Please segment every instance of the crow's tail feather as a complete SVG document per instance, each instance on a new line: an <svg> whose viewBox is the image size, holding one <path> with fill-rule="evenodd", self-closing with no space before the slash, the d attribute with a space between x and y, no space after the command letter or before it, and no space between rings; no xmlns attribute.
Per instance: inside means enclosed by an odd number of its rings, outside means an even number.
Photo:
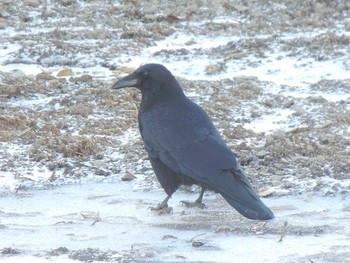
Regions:
<svg viewBox="0 0 350 263"><path fill-rule="evenodd" d="M260 200L259 196L255 193L247 179L244 175L240 170L229 171L233 176L227 176L231 179L220 185L217 190L229 204L235 208L239 213L246 217L250 219L259 220L266 220L273 219L274 215L272 211Z"/></svg>
<svg viewBox="0 0 350 263"><path fill-rule="evenodd" d="M221 194L226 201L232 206L241 214L246 217L250 219L257 220L269 220L274 218L274 215L272 211L259 199L258 200L254 199L250 200L248 204L246 204L247 200L246 199L244 203L237 201L237 199L225 194L226 193L221 193Z"/></svg>

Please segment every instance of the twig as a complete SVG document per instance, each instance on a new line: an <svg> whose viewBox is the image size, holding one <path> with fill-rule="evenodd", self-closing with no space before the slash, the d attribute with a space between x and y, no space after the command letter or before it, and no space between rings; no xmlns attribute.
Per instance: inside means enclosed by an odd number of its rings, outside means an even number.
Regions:
<svg viewBox="0 0 350 263"><path fill-rule="evenodd" d="M76 162L74 164L80 167L86 167L91 169L94 170L97 175L108 176L111 174L109 171L106 171L102 169L92 166L87 165L82 163Z"/></svg>
<svg viewBox="0 0 350 263"><path fill-rule="evenodd" d="M281 229L281 234L280 238L278 242L282 242L284 237L285 237L287 229L288 223L289 222L285 221Z"/></svg>
<svg viewBox="0 0 350 263"><path fill-rule="evenodd" d="M31 130L33 129L31 128L29 128L25 130L18 135L18 137L21 137L22 136Z"/></svg>
<svg viewBox="0 0 350 263"><path fill-rule="evenodd" d="M195 238L199 237L200 236L206 235L206 233L201 233L203 234L199 234L193 237L190 241L191 242L193 242Z"/></svg>

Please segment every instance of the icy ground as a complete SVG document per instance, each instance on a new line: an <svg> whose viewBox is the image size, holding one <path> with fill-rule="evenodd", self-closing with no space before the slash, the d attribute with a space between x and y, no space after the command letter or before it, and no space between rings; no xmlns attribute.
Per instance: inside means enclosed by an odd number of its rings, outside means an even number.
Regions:
<svg viewBox="0 0 350 263"><path fill-rule="evenodd" d="M49 261L60 262L68 257L78 260L87 261L158 262L236 262L292 262L291 259L311 259L317 262L347 262L340 259L349 257L350 229L348 222L350 215L350 206L346 200L339 198L323 198L307 196L273 198L265 201L278 217L269 223L248 221L234 211L220 198L213 195L206 196L207 210L182 208L180 201L195 198L192 194L178 193L169 201L174 210L173 214L160 216L151 212L148 207L156 205L165 195L160 191L146 192L132 191L132 183L109 180L104 182L93 182L63 186L39 191L28 191L24 194L2 198L1 211L2 225L6 226L1 232L0 247L13 247L21 254L30 254L42 259L36 259L20 256L5 258L0 262L14 262L30 260L36 262L45 262L44 257ZM193 247L197 244L204 246Z"/></svg>
<svg viewBox="0 0 350 263"><path fill-rule="evenodd" d="M88 1L65 0L37 1L0 1L0 262L305 262L350 262L350 44L350 3L346 1L240 1L161 1ZM243 218L217 195L209 192L204 197L207 209L189 209L182 206L180 200L194 200L199 192L196 187L180 189L169 202L174 209L171 215L159 215L149 210L165 197L155 178L143 149L137 127L137 108L140 97L136 90L111 91L110 86L115 80L143 64L150 62L163 63L178 78L188 96L206 109L239 159L243 169L267 204L274 212L277 218L266 223L253 221Z"/></svg>

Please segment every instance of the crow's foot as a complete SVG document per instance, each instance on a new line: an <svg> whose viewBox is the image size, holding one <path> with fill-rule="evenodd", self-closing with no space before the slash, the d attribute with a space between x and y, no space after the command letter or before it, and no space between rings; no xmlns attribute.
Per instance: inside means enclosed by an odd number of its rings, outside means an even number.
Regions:
<svg viewBox="0 0 350 263"><path fill-rule="evenodd" d="M164 214L168 214L172 213L173 209L170 207L169 207L167 203L170 198L170 196L166 197L161 203L159 203L157 207L151 207L149 208L153 211L157 211L159 215Z"/></svg>
<svg viewBox="0 0 350 263"><path fill-rule="evenodd" d="M195 202L183 201L181 201L181 204L185 206L190 208L193 207L198 207L202 209L206 208L206 206L203 202L196 200Z"/></svg>

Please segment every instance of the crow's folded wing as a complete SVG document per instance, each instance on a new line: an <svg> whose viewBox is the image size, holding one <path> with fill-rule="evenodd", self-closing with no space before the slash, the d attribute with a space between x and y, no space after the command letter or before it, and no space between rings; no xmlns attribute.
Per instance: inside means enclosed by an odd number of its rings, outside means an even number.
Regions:
<svg viewBox="0 0 350 263"><path fill-rule="evenodd" d="M171 152L159 154L159 159L169 167L176 169L180 172L190 177L201 184L210 188L221 194L233 207L243 215L252 219L259 219L264 220L273 218L273 213L265 206L257 195L253 190L247 179L240 169L232 152L228 149L226 145L222 145L221 140L213 136L209 135L206 140L193 144L188 147Z"/></svg>

